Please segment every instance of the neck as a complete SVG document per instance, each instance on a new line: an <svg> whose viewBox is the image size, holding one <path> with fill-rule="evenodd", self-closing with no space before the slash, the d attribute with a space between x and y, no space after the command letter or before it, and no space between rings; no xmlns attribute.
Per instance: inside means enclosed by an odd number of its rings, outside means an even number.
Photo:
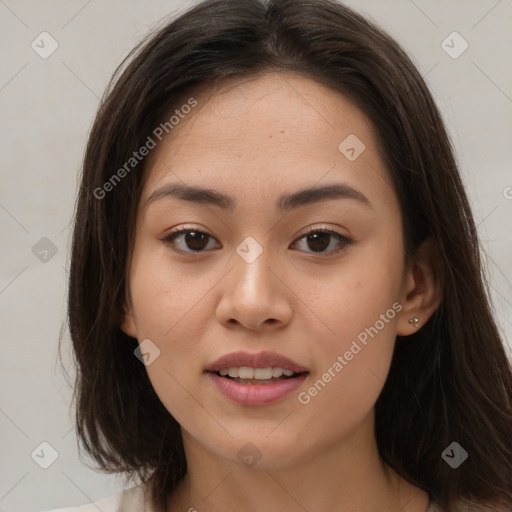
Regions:
<svg viewBox="0 0 512 512"><path fill-rule="evenodd" d="M344 439L335 447L302 459L292 466L281 467L277 464L263 469L256 466L250 468L220 457L208 450L184 432L183 440L187 459L187 474L169 499L168 512L203 510L213 512L243 510L249 512L261 511L264 502L266 512L281 512L285 510L292 512L319 512L324 510L370 512L425 512L428 506L428 494L405 481L383 462L378 453L373 428L373 414L369 416L349 439Z"/></svg>

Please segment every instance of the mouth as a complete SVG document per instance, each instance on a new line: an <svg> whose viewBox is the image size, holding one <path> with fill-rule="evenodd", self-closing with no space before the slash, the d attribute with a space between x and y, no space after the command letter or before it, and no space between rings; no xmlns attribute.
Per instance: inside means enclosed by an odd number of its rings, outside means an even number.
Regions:
<svg viewBox="0 0 512 512"><path fill-rule="evenodd" d="M265 351L257 353L251 353L243 351L239 351L224 355L209 365L205 370L212 372L225 372L223 376L228 375L234 378L254 378L254 375L247 371L242 375L234 374L234 370L230 373L230 369L234 369L246 368L256 370L281 369L282 373L278 376L276 371L276 378L282 375L291 376L289 372L298 373L307 372L308 369L296 363L283 355L277 353ZM268 372L264 373L259 372L265 378L271 378L275 375L268 376Z"/></svg>
<svg viewBox="0 0 512 512"><path fill-rule="evenodd" d="M274 402L283 398L303 383L309 374L308 370L285 357L276 353L266 352L255 354L244 352L237 352L222 357L213 363L205 370L208 376L224 397L243 405L262 405Z"/></svg>
<svg viewBox="0 0 512 512"><path fill-rule="evenodd" d="M301 385L305 380L310 372L304 372L286 376L274 377L270 379L243 379L239 377L221 376L219 372L207 372L207 376L213 384L222 397L241 405L248 406L260 406L269 404L283 400Z"/></svg>
<svg viewBox="0 0 512 512"><path fill-rule="evenodd" d="M225 378L237 383L249 385L270 384L281 381L293 379L308 372L307 371L295 372L295 371L279 367L251 368L253 367L231 367L227 368L223 368L216 372L211 372L222 378Z"/></svg>

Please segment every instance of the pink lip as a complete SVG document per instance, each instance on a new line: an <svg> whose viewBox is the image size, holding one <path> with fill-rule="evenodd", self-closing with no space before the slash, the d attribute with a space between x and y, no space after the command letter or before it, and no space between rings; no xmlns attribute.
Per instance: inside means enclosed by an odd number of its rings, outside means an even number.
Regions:
<svg viewBox="0 0 512 512"><path fill-rule="evenodd" d="M267 368L265 367L278 367L293 371L296 373L307 372L308 370L285 357L276 353L266 351L258 353L251 353L241 351L228 354L223 356L212 363L205 370L209 372L217 372L223 368L238 367Z"/></svg>
<svg viewBox="0 0 512 512"><path fill-rule="evenodd" d="M242 384L220 376L212 372L208 372L207 375L214 383L222 394L228 398L240 404L252 406L263 405L279 400L293 391L307 378L308 373L302 373L296 377L284 380L280 380L269 384Z"/></svg>

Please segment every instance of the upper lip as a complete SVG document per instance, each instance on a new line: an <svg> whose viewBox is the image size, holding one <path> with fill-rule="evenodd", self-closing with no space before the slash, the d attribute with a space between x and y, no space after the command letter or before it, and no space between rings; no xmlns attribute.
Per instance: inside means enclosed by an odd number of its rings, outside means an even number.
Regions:
<svg viewBox="0 0 512 512"><path fill-rule="evenodd" d="M284 369L290 370L296 373L307 372L308 370L282 355L272 352L265 351L257 353L251 353L242 351L238 351L224 355L209 365L205 371L216 372L222 369L233 367L246 367L257 368L278 367Z"/></svg>

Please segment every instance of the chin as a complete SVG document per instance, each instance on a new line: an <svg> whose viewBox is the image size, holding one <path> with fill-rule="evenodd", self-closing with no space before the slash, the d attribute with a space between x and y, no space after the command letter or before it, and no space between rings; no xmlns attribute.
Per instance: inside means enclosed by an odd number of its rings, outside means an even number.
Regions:
<svg viewBox="0 0 512 512"><path fill-rule="evenodd" d="M265 430L262 434L261 430L253 432L247 431L242 435L233 439L229 439L227 450L219 454L219 445L215 444L216 451L221 457L226 458L238 466L264 470L283 470L292 468L302 464L307 455L304 451L307 448L302 445L300 453L297 449L297 443L293 441L293 436L273 439L271 434L269 437Z"/></svg>

